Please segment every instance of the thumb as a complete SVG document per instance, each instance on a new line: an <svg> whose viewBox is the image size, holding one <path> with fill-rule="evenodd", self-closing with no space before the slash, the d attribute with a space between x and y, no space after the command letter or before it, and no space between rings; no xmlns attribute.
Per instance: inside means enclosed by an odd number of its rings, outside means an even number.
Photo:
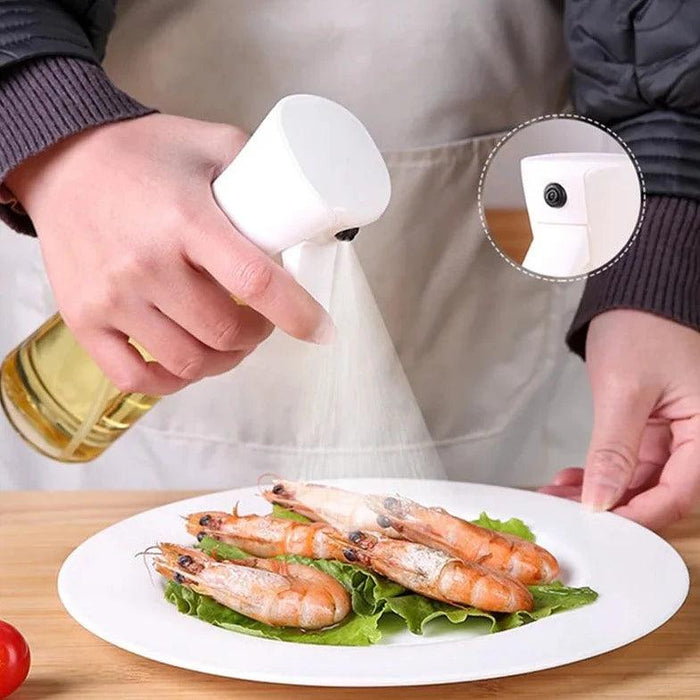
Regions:
<svg viewBox="0 0 700 700"><path fill-rule="evenodd" d="M604 382L594 388L594 425L587 455L583 479L582 502L584 506L597 511L607 510L614 506L625 493L631 481L637 462L642 435L656 401L655 392L649 389L633 388L621 388L616 382Z"/></svg>

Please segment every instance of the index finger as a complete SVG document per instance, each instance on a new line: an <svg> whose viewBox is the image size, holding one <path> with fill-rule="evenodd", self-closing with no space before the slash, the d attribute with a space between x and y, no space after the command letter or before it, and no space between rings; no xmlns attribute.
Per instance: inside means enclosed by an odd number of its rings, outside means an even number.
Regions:
<svg viewBox="0 0 700 700"><path fill-rule="evenodd" d="M322 306L285 270L236 230L212 200L212 209L199 223L200 229L186 241L186 251L192 262L206 269L213 278L239 300L257 311L290 335L299 339L317 343L327 343L332 340L334 332L333 322Z"/></svg>

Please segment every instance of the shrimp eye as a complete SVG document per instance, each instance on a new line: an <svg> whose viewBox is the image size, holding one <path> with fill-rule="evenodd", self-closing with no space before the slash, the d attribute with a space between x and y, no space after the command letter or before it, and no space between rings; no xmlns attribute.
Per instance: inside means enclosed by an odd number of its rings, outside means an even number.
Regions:
<svg viewBox="0 0 700 700"><path fill-rule="evenodd" d="M211 515L207 514L203 516L202 516L199 521L200 526L207 526L211 521Z"/></svg>
<svg viewBox="0 0 700 700"><path fill-rule="evenodd" d="M400 507L400 503L397 498L392 497L387 497L384 501L384 507L393 512L398 511Z"/></svg>
<svg viewBox="0 0 700 700"><path fill-rule="evenodd" d="M192 564L193 560L191 556L187 555L183 555L179 557L177 561L179 566L186 567Z"/></svg>
<svg viewBox="0 0 700 700"><path fill-rule="evenodd" d="M363 534L362 532L358 530L359 531L354 531L350 533L349 532L348 538L354 543L361 543L364 538Z"/></svg>
<svg viewBox="0 0 700 700"><path fill-rule="evenodd" d="M283 484L279 483L281 484L276 484L272 489L272 493L276 495L280 495L284 492L284 488Z"/></svg>
<svg viewBox="0 0 700 700"><path fill-rule="evenodd" d="M185 580L183 576L180 573L176 572L173 577L175 582L182 584Z"/></svg>
<svg viewBox="0 0 700 700"><path fill-rule="evenodd" d="M198 541L198 542L202 542L202 541L206 535L206 533L204 532L199 532L196 537Z"/></svg>
<svg viewBox="0 0 700 700"><path fill-rule="evenodd" d="M379 515L376 520L378 525L383 528L387 528L391 527L391 522L389 518L384 515Z"/></svg>
<svg viewBox="0 0 700 700"><path fill-rule="evenodd" d="M357 561L357 553L350 549L343 549L343 554L346 559L351 562Z"/></svg>

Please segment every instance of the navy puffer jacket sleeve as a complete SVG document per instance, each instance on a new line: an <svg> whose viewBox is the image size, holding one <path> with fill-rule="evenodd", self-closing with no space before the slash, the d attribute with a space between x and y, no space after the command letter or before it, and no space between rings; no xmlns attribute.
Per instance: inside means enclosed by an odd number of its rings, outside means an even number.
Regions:
<svg viewBox="0 0 700 700"><path fill-rule="evenodd" d="M96 62L101 61L104 56L107 40L115 18L115 0L0 0L0 68L22 61L43 56L68 56Z"/></svg>
<svg viewBox="0 0 700 700"><path fill-rule="evenodd" d="M635 241L621 259L601 273L590 277L567 338L570 348L584 358L589 323L598 315L617 308L646 311L700 331L700 0L566 0L565 29L573 67L572 96L576 111L608 125L627 143L640 164L646 187L646 209Z"/></svg>

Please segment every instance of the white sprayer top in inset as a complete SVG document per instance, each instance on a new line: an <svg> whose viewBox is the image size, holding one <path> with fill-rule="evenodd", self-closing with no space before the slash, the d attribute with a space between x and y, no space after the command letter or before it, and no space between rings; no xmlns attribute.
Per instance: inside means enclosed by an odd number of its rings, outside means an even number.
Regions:
<svg viewBox="0 0 700 700"><path fill-rule="evenodd" d="M523 261L523 267L534 273L554 277L570 277L588 273L611 261L623 248L633 233L640 212L641 192L637 171L630 158L624 153L572 153L545 154L526 157L521 160L521 175L526 204L533 240Z"/></svg>

